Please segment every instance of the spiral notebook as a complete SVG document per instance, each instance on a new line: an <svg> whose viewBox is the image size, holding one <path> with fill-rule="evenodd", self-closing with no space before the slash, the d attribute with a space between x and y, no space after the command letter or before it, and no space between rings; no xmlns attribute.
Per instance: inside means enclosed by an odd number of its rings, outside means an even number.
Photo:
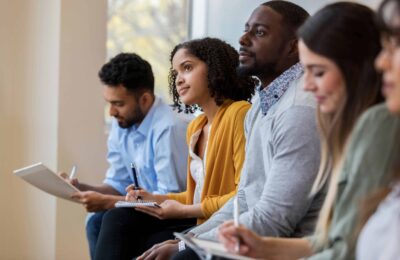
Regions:
<svg viewBox="0 0 400 260"><path fill-rule="evenodd" d="M144 201L138 202L122 201L118 201L115 203L115 207L133 207L133 208L139 205L152 207L161 208L156 202L152 201Z"/></svg>

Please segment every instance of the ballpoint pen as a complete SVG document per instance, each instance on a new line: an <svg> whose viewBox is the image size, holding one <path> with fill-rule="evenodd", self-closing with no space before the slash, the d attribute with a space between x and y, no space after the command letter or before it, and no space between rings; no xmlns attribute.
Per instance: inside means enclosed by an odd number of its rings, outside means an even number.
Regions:
<svg viewBox="0 0 400 260"><path fill-rule="evenodd" d="M71 181L75 176L75 175L77 167L78 166L74 165L73 166L71 170L71 172L69 178Z"/></svg>
<svg viewBox="0 0 400 260"><path fill-rule="evenodd" d="M140 187L138 181L136 168L134 163L131 163L131 168L133 177L134 185L135 185L134 190L140 190ZM141 196L138 196L136 199L140 202L142 202L142 200Z"/></svg>

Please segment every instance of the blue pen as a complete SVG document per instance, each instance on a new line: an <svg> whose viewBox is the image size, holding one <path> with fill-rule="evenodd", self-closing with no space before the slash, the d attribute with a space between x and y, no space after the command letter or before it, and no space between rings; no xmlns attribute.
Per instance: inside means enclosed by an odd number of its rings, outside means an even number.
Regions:
<svg viewBox="0 0 400 260"><path fill-rule="evenodd" d="M134 190L139 190L140 188L138 181L136 168L134 163L131 163L132 174L134 182L135 187ZM137 199L140 203L141 201L141 196L139 196L138 195Z"/></svg>

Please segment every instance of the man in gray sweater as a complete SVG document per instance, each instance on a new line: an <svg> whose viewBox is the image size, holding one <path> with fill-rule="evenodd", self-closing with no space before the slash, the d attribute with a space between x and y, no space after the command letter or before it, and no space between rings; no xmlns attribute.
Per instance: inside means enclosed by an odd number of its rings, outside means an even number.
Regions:
<svg viewBox="0 0 400 260"><path fill-rule="evenodd" d="M306 11L292 3L280 1L269 1L258 7L253 13L245 26L245 32L240 39L240 62L239 73L255 75L260 79L261 83L245 121L246 147L246 155L237 195L240 211L239 222L259 234L265 236L300 237L312 233L323 198L319 196L310 199L309 194L318 170L320 153L318 133L316 126L314 97L303 91L301 81L304 69L298 62L296 30L307 17ZM218 226L227 220L233 218L233 199L231 199L205 223L190 231L200 238L216 240Z"/></svg>
<svg viewBox="0 0 400 260"><path fill-rule="evenodd" d="M245 26L244 34L240 39L240 62L239 73L257 76L260 80L258 92L246 117L245 126L246 142L246 155L237 194L240 211L239 222L245 226L264 236L299 237L311 234L323 201L323 194L318 194L312 198L308 197L318 170L320 153L320 146L316 124L315 107L314 98L303 91L301 81L303 70L298 58L296 30L308 18L308 13L300 7L292 3L284 1L269 1L255 9ZM233 198L206 221L189 232L203 239L217 240L218 225L233 218ZM181 242L178 246L172 241L161 246L156 246L144 254L166 257L179 248L179 252L173 259L193 259L197 257L190 249L182 250L184 246Z"/></svg>

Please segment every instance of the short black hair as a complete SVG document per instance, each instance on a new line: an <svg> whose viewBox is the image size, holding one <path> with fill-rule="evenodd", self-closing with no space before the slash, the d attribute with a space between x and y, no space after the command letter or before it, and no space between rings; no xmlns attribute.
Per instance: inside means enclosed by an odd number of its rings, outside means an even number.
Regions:
<svg viewBox="0 0 400 260"><path fill-rule="evenodd" d="M177 45L171 53L170 58L171 64L174 56L179 49L184 49L189 53L202 61L207 65L208 73L208 87L210 92L210 96L213 97L217 105L221 105L225 99L229 99L237 101L242 100L250 100L254 92L256 80L249 76L240 76L235 72L239 64L239 56L237 51L229 44L219 39L207 37L205 38L188 41ZM171 65L171 67L169 77L169 86L170 92L173 98L174 106L178 108L178 109L182 107L182 103L179 98L179 95L176 88L176 76ZM197 109L197 105L185 105L185 112L193 112Z"/></svg>
<svg viewBox="0 0 400 260"><path fill-rule="evenodd" d="M120 53L113 58L107 63L103 65L98 74L99 77L102 83L108 86L113 87L117 86L122 85L129 91L135 92L140 91L147 90L153 93L154 91L154 77L151 66L147 61L143 59L138 55L134 53Z"/></svg>
<svg viewBox="0 0 400 260"><path fill-rule="evenodd" d="M296 33L299 27L306 21L309 16L309 14L306 10L299 6L293 3L286 1L278 0L269 1L260 5L266 6L272 9L281 15L283 19L283 25L288 29L287 32L290 37L296 37Z"/></svg>

